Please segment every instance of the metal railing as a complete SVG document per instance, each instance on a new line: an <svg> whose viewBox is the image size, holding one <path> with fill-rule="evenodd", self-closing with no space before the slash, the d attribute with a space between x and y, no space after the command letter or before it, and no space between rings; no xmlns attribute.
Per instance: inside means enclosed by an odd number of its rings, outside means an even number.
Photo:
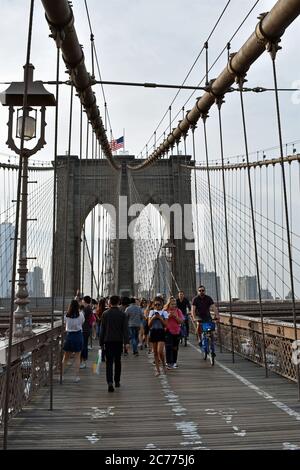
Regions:
<svg viewBox="0 0 300 470"><path fill-rule="evenodd" d="M292 355L293 351L292 344L295 339L294 327L292 323L285 322L264 318L265 345L267 366L269 370L289 379L297 382L296 367L292 360ZM263 356L263 343L260 319L246 316L233 315L233 343L235 353L248 359L264 367ZM222 314L219 325L222 347L231 351L231 335L230 314ZM300 324L297 325L298 335L298 339L300 336Z"/></svg>
<svg viewBox="0 0 300 470"><path fill-rule="evenodd" d="M51 330L50 325L44 325L35 329L35 335L27 339L14 341L12 347L12 359L10 376L9 397L9 418L15 416L32 397L38 389L49 384L50 369L51 335L52 333L53 366L54 372L59 370L60 362L61 326L61 321L57 321L51 334ZM5 398L6 380L7 339L0 342L0 427L3 423Z"/></svg>

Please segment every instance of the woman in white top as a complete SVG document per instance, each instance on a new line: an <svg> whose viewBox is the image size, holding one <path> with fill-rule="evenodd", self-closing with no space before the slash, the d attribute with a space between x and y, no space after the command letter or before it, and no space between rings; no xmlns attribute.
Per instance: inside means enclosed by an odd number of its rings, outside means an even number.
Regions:
<svg viewBox="0 0 300 470"><path fill-rule="evenodd" d="M163 301L160 297L156 297L153 302L154 310L151 310L148 317L148 322L150 333L150 340L153 345L153 348L156 370L155 376L159 376L160 374L159 361L162 364L164 373L166 373L165 354L165 329L167 322L168 317L168 313L163 310Z"/></svg>
<svg viewBox="0 0 300 470"><path fill-rule="evenodd" d="M69 358L72 353L75 353L75 359L74 363L75 369L75 382L79 382L80 355L83 347L83 341L82 326L85 320L84 313L79 311L79 304L77 300L72 300L68 309L68 311L65 317L66 327L66 335L63 348L65 352L62 363L62 369L64 372L64 366L66 362Z"/></svg>

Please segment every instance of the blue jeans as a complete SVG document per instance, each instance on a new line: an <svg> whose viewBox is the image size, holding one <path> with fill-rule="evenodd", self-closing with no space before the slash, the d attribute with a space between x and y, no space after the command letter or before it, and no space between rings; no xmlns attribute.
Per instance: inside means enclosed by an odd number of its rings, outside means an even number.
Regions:
<svg viewBox="0 0 300 470"><path fill-rule="evenodd" d="M140 327L129 327L130 338L133 351L133 353L139 352L138 351L138 340Z"/></svg>

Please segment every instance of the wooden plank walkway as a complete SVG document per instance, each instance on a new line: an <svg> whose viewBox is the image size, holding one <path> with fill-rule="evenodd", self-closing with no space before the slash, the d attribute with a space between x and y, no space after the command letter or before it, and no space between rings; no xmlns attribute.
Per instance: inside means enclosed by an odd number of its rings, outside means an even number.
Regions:
<svg viewBox="0 0 300 470"><path fill-rule="evenodd" d="M217 361L214 367L204 360L194 343L187 347L181 347L179 353L179 368L168 372L167 376L154 377L153 357L147 354L147 350L141 351L139 357L129 356L121 360L123 365L121 388L112 393L107 392L104 364L100 376L92 374L91 367L81 371L81 383L73 383L72 367L68 370L62 387L55 377L54 397L54 411L49 411L49 392L47 388L42 389L18 416L9 423L9 449L172 449L178 450L205 449L300 449L300 404L297 400L297 385L274 374L266 379L262 368L237 356L235 364L231 363L231 353L217 353ZM96 344L90 354L90 365L98 350Z"/></svg>

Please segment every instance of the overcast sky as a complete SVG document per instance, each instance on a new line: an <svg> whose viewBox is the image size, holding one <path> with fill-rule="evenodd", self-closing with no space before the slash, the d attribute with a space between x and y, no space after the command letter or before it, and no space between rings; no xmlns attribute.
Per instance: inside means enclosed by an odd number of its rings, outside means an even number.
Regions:
<svg viewBox="0 0 300 470"><path fill-rule="evenodd" d="M87 0L103 79L108 80L181 84L186 74L228 0L109 0ZM152 134L175 95L176 90L152 89L106 86L105 91L115 139L122 135L125 127L126 141L126 150L133 154L138 155ZM0 33L1 37L0 60L1 66L0 81L22 80L23 75L22 66L25 62L29 8L30 0L1 0ZM260 95L246 94L246 108L251 151L278 145L274 107L274 97L271 92ZM54 41L48 37L49 31L41 1L35 0L35 7L31 60L35 67L35 79L55 80L55 57L56 53ZM212 63L255 2L254 0L232 0L226 12L209 43L209 62ZM295 80L300 80L297 57L300 32L299 18L287 31L282 41L283 50L278 54L278 65L279 83L281 87L290 87ZM237 93L228 96L224 108L225 154L229 156L243 153L239 102ZM283 114L283 133L285 142L299 139L298 122L300 107L292 103L290 92L281 93L281 103ZM73 0L75 24L79 40L84 46L87 69L91 70L89 29L83 0ZM267 53L255 63L249 73L247 85L272 87L271 61ZM275 0L261 0L232 43L232 52L237 50L254 30L259 13L270 10ZM59 152L64 154L67 148L69 88L63 85L61 94ZM52 160L53 151L54 109L47 111L47 146L35 158ZM213 109L209 122L209 141L211 158L219 159L219 148L215 137L217 130L216 110ZM5 144L6 136L7 108L0 107L0 153L10 153ZM203 53L187 83L197 85L205 73L205 62ZM74 115L72 153L78 153L78 130L79 114ZM179 111L191 93L182 91L172 107L173 116ZM210 78L216 77L226 64L225 53L210 73ZM104 113L101 89L98 84L95 89L102 117ZM160 135L168 128L168 117L156 134ZM200 93L197 92L185 108L190 110ZM62 66L61 79L67 78ZM204 155L196 155L199 160L204 160ZM78 98L74 109L79 109ZM49 90L55 92L54 87L48 86Z"/></svg>
<svg viewBox="0 0 300 470"><path fill-rule="evenodd" d="M181 84L228 0L87 0L103 80ZM174 97L176 90L105 86L105 91L114 137L120 137L125 127L126 148L130 153L138 156L153 133ZM23 80L23 67L26 56L27 34L30 0L1 0L0 31L0 59L1 67L0 82ZM268 92L263 94L245 94L245 105L248 128L249 148L251 152L279 145L275 111L274 93ZM31 61L35 67L35 80L56 80L56 48L53 39L49 38L49 30L41 0L35 0ZM291 88L297 80L300 88L299 53L300 33L299 17L286 31L281 44L283 48L278 54L278 83L281 88ZM231 0L229 7L209 42L209 64L212 64L254 4L256 0ZM238 93L232 93L226 96L226 102L223 107L224 145L225 157L244 154L240 106ZM283 137L284 143L300 140L299 129L300 104L296 104L291 92L281 92L280 97ZM84 0L73 0L75 25L79 41L84 47L87 70L91 72L90 35ZM237 51L254 31L259 13L270 11L276 0L261 0L231 43L231 52ZM247 86L273 87L271 60L266 52L249 70ZM69 86L60 86L60 92L58 152L65 155L68 145ZM46 147L30 160L53 161L54 141L54 109L47 109ZM211 110L208 125L208 141L211 160L220 160L217 113L215 107ZM7 137L7 108L0 106L0 160L5 161L5 154L12 154L5 144ZM73 155L79 154L79 99L75 98L71 150ZM172 116L176 116L184 104L186 110L192 108L199 91L187 103L191 90L180 93L172 108ZM196 86L205 75L205 57L203 53L186 83ZM200 122L196 134L197 161L205 161L202 126ZM216 78L226 65L227 58L225 52L210 73L209 79ZM104 104L100 84L94 87L101 114L104 119ZM158 137L169 127L168 115L156 133ZM60 77L65 81L68 77L62 62ZM295 213L299 214L299 198L294 197ZM265 154L270 157L279 156L276 150ZM296 216L293 228L297 233L299 224ZM46 85L49 91L55 92L55 87ZM189 139L187 151L191 152L191 143ZM3 185L0 185L0 195L3 196ZM8 85L0 85L2 92Z"/></svg>

